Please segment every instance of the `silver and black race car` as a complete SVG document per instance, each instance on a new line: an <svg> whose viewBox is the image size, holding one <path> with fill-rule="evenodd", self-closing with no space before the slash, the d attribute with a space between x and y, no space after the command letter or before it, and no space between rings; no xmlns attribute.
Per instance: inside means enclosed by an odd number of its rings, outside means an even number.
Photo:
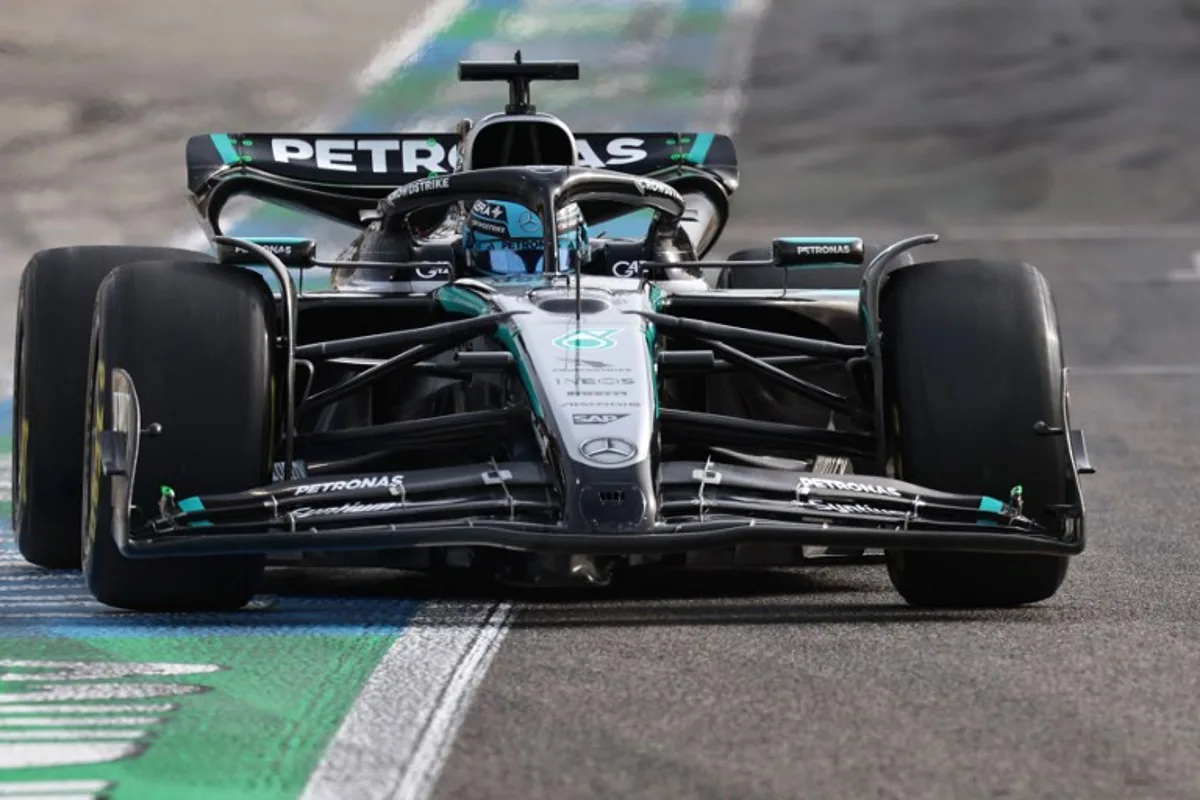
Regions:
<svg viewBox="0 0 1200 800"><path fill-rule="evenodd" d="M530 104L530 81L578 79L573 62L521 62L460 64L460 79L508 81L511 99L504 112L461 123L453 134L211 134L188 142L189 189L216 255L159 247L68 247L37 253L23 272L16 348L14 522L19 550L35 565L82 569L94 597L111 606L143 610L238 609L254 594L269 559L427 571L468 570L537 585L602 584L630 568L805 564L881 553L895 588L913 605L1009 606L1052 597L1084 543L1084 507L1077 476L1090 471L1081 433L1072 427L1055 308L1044 277L1030 264L982 259L914 261L911 249L938 240L927 234L878 248L853 237L784 237L721 262L703 260L722 232L739 178L733 143L727 136L702 133L579 134ZM459 222L479 198L512 201L538 215L545 245L535 274L487 275L465 268ZM363 231L339 259L319 261L314 240L225 236L220 212L237 195L250 195L358 227ZM597 234L577 265L560 258L555 214L573 203ZM332 276L329 290L302 291L302 276L324 270Z"/></svg>

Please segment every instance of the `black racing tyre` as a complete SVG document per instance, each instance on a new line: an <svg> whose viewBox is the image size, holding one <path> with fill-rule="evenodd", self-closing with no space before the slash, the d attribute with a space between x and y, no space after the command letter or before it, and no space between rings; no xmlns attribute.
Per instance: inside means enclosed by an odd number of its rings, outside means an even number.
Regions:
<svg viewBox="0 0 1200 800"><path fill-rule="evenodd" d="M1039 270L1025 263L976 260L950 260L918 264L893 274L884 288L880 314L885 395L899 478L934 489L1007 498L1013 486L1023 486L1024 513L1036 522L1052 523L1051 505L1066 503L1072 466L1063 438L1034 433L1038 421L1064 428L1062 356L1056 313L1049 286ZM895 589L912 605L939 607L1008 607L1045 600L1055 594L1067 576L1068 557L917 551L888 551L888 572Z"/></svg>
<svg viewBox="0 0 1200 800"><path fill-rule="evenodd" d="M716 283L717 288L738 289L780 290L784 288L785 278L788 289L829 290L858 290L861 286L864 270L848 266L835 266L785 270L774 266L722 269ZM743 249L730 255L726 261L752 261L769 260L773 257L769 247ZM868 244L864 248L864 265L870 262L881 250L881 246ZM897 263L912 263L911 254L904 253L897 257Z"/></svg>
<svg viewBox="0 0 1200 800"><path fill-rule="evenodd" d="M163 485L185 496L246 490L270 482L273 444L272 385L276 306L265 281L250 269L194 262L145 262L125 265L108 276L98 291L92 339L87 427L89 456L82 474L86 491L82 547L83 572L89 589L100 602L120 608L143 611L230 610L244 606L256 591L266 565L264 556L128 559L120 554L113 535L112 479L101 474L97 429L110 429L115 415L112 374L118 367L129 374L140 402L143 428L159 422L162 434L142 437L131 504L153 516ZM134 513L133 525L147 517Z"/></svg>
<svg viewBox="0 0 1200 800"><path fill-rule="evenodd" d="M20 553L29 562L47 568L78 568L80 564L79 536L82 498L79 480L82 469L89 343L96 292L102 280L120 264L151 259L205 259L204 254L166 247L80 246L44 250L34 255L23 270L18 296L15 344L12 472L14 537Z"/></svg>

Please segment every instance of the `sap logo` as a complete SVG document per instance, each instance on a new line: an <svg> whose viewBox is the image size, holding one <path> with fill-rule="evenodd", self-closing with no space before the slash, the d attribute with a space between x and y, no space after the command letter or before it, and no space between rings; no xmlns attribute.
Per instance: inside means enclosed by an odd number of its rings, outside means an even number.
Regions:
<svg viewBox="0 0 1200 800"><path fill-rule="evenodd" d="M301 139L279 138L271 140L272 156L277 163L314 162L317 169L359 173L360 167L356 154L369 154L369 172L380 173L395 172L398 158L399 171L405 173L449 172L458 164L458 150L456 145L449 152L435 140L426 137L418 139L318 139L312 142Z"/></svg>
<svg viewBox="0 0 1200 800"><path fill-rule="evenodd" d="M582 425L600 425L609 424L629 416L629 414L611 414L594 413L590 414L572 414L572 420L573 424Z"/></svg>
<svg viewBox="0 0 1200 800"><path fill-rule="evenodd" d="M596 169L635 163L646 159L649 153L644 149L645 143L643 139L630 137L621 137L610 140L605 147L605 158L600 158L591 144L587 139L577 139L577 147L578 161L580 165Z"/></svg>

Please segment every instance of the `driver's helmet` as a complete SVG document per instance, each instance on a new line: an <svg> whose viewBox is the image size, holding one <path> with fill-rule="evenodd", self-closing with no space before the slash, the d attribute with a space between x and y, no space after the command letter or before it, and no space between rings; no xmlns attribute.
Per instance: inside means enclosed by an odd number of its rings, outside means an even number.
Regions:
<svg viewBox="0 0 1200 800"><path fill-rule="evenodd" d="M515 202L480 199L472 204L466 216L463 233L463 242L469 268L475 272L495 275L538 274L545 272L543 226L539 214ZM576 270L590 257L590 246L587 228L578 206L572 203L558 210L556 214L559 268L563 272Z"/></svg>

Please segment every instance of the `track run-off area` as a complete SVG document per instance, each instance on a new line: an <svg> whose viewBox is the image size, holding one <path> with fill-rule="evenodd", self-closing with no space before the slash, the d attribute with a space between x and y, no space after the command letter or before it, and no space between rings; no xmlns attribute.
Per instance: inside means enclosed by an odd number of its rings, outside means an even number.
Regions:
<svg viewBox="0 0 1200 800"><path fill-rule="evenodd" d="M861 235L874 240L933 231L946 241L917 255L1017 258L1039 266L1055 291L1077 425L1084 427L1098 474L1085 478L1090 544L1053 600L1007 612L923 612L903 606L879 567L704 575L618 586L592 597L493 596L382 571L272 571L264 594L239 614L145 616L104 609L89 600L77 575L36 570L0 549L0 800L8 798L834 798L1200 798L1200 652L1195 565L1200 559L1200 312L1200 104L1200 16L1194 0L617 0L384 2L210 0L199 10L129 0L40 0L0 14L0 292L7 302L30 252L58 244L174 241L199 246L183 198L183 141L190 133L227 130L435 130L501 106L496 86L454 84L458 59L579 59L582 81L535 88L537 105L586 130L693 129L735 133L743 173L733 219L716 256L787 234ZM271 209L247 208L236 230L257 235L313 231L329 256L344 233ZM11 350L11 303L0 304L0 345Z"/></svg>

